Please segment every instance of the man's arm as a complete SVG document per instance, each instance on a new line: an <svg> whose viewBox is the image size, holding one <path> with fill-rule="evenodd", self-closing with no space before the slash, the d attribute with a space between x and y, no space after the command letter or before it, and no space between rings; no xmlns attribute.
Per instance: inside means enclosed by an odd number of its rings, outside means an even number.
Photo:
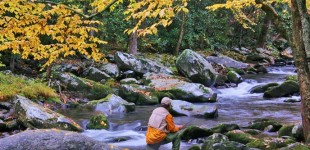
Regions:
<svg viewBox="0 0 310 150"><path fill-rule="evenodd" d="M183 128L183 125L175 125L174 122L173 118L171 114L168 114L166 117L167 127L166 128L168 131L173 133L178 131Z"/></svg>

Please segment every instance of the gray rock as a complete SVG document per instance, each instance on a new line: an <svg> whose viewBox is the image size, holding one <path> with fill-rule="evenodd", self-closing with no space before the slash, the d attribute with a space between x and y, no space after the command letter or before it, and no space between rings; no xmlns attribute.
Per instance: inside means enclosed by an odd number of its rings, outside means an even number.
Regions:
<svg viewBox="0 0 310 150"><path fill-rule="evenodd" d="M89 103L97 105L95 106L95 110L103 112L107 117L113 113L122 113L131 112L135 110L135 104L133 103L129 103L125 100L118 96L113 94L111 94L104 98L102 99L89 102Z"/></svg>
<svg viewBox="0 0 310 150"><path fill-rule="evenodd" d="M210 86L214 84L216 75L217 74L216 72L210 63L203 57L199 54L189 49L186 49L179 55L176 61L176 65L178 72L191 80L196 83L200 83L207 86Z"/></svg>
<svg viewBox="0 0 310 150"><path fill-rule="evenodd" d="M174 76L163 74L159 74L149 73L144 75L144 78L145 84L153 88L154 88L155 91L159 92L172 94L174 97L174 99L179 99L191 102L216 102L217 98L217 94L213 92L213 90L201 84L197 83L191 83L184 81L184 79Z"/></svg>
<svg viewBox="0 0 310 150"><path fill-rule="evenodd" d="M175 115L180 115L196 117L201 118L214 118L218 117L218 110L217 106L198 105L195 105L191 103L179 100L173 100L172 103L171 113Z"/></svg>
<svg viewBox="0 0 310 150"><path fill-rule="evenodd" d="M50 128L55 128L64 130L79 131L83 131L83 129L75 122L71 119L53 111L47 108L41 106L24 97L20 96L16 96L14 100L15 104L15 112L18 120L26 127L43 129Z"/></svg>
<svg viewBox="0 0 310 150"><path fill-rule="evenodd" d="M85 77L91 80L99 82L100 81L105 80L111 78L111 76L106 73L102 71L97 68L94 67L90 67L86 69L84 73L83 73Z"/></svg>
<svg viewBox="0 0 310 150"><path fill-rule="evenodd" d="M122 84L142 84L134 78L126 78L124 79L123 79L119 82Z"/></svg>
<svg viewBox="0 0 310 150"><path fill-rule="evenodd" d="M205 59L208 60L210 62L211 62L223 65L226 67L231 68L236 68L240 69L249 67L249 65L245 63L238 61L235 60L229 57L225 56L209 56Z"/></svg>
<svg viewBox="0 0 310 150"><path fill-rule="evenodd" d="M78 133L66 131L50 129L45 130L41 129L42 130L29 130L19 133L15 135L0 139L0 149L3 150L60 150L115 150L119 150L119 148L110 146L100 141L96 141L84 135Z"/></svg>
<svg viewBox="0 0 310 150"><path fill-rule="evenodd" d="M137 105L148 105L157 104L159 101L157 95L152 95L156 93L153 93L154 89L148 86L139 85L135 84L123 84L125 85L121 85L119 89L119 96L125 99L129 102L132 102L136 104Z"/></svg>
<svg viewBox="0 0 310 150"><path fill-rule="evenodd" d="M119 69L117 65L115 64L110 63L102 65L99 67L99 71L100 70L106 73L110 76L114 78L118 77L120 73L119 74Z"/></svg>
<svg viewBox="0 0 310 150"><path fill-rule="evenodd" d="M172 71L168 68L154 61L152 61L148 59L137 58L130 54L120 52L116 52L115 57L114 55L115 59L117 65L120 69L125 71L128 70L132 70L136 72L136 73L143 74L150 72L159 73L172 74Z"/></svg>

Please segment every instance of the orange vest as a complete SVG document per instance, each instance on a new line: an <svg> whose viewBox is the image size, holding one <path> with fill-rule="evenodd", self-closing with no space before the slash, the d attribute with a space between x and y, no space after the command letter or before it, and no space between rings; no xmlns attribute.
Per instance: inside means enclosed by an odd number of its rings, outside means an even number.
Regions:
<svg viewBox="0 0 310 150"><path fill-rule="evenodd" d="M154 109L148 123L148 127L146 135L146 143L149 144L154 144L159 142L165 139L167 135L167 133L172 132L176 132L180 129L179 128L175 126L172 115L168 112L168 110L162 107L161 107Z"/></svg>

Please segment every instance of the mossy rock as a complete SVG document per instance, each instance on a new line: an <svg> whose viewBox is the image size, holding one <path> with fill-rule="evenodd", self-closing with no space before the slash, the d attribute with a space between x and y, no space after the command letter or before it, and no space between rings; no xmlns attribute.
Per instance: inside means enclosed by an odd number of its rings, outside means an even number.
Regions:
<svg viewBox="0 0 310 150"><path fill-rule="evenodd" d="M297 142L294 140L289 138L289 139L276 138L272 140L268 140L268 150L271 150L280 149L280 148L288 146L288 145Z"/></svg>
<svg viewBox="0 0 310 150"><path fill-rule="evenodd" d="M269 84L262 85L258 85L254 87L250 90L250 93L264 93L267 89L268 91L268 88L280 85L277 83L267 83Z"/></svg>
<svg viewBox="0 0 310 150"><path fill-rule="evenodd" d="M53 78L56 79L60 80L63 90L71 91L75 92L80 96L85 97L92 100L94 99L98 99L106 97L109 94L113 93L112 87L110 82L113 82L113 80L112 80L108 82L110 84L102 84L85 78L81 78L74 75L75 74L68 73L64 73L57 72L53 73Z"/></svg>
<svg viewBox="0 0 310 150"><path fill-rule="evenodd" d="M240 129L238 125L236 124L221 124L212 128L211 129L212 132L215 133L225 133L233 130Z"/></svg>
<svg viewBox="0 0 310 150"><path fill-rule="evenodd" d="M237 142L231 141L226 141L219 143L215 143L211 145L210 143L210 145L203 148L201 149L206 150L245 150L247 149L245 145Z"/></svg>
<svg viewBox="0 0 310 150"><path fill-rule="evenodd" d="M237 72L233 71L229 71L227 74L227 77L230 82L238 84L242 82L242 78L241 77Z"/></svg>
<svg viewBox="0 0 310 150"><path fill-rule="evenodd" d="M200 146L196 145L193 146L188 149L189 150L201 150Z"/></svg>
<svg viewBox="0 0 310 150"><path fill-rule="evenodd" d="M291 80L287 80L289 81L286 81L280 85L279 86L275 86L270 88L265 92L264 93L264 97L267 98L275 98L279 97L288 96L293 94L299 92L299 86L297 82Z"/></svg>
<svg viewBox="0 0 310 150"><path fill-rule="evenodd" d="M247 73L242 69L234 68L230 68L227 70L232 71L234 71L240 75L244 75Z"/></svg>
<svg viewBox="0 0 310 150"><path fill-rule="evenodd" d="M106 116L105 116L101 114L97 116L93 116L90 120L89 124L87 124L87 129L108 129L109 127L109 123Z"/></svg>
<svg viewBox="0 0 310 150"><path fill-rule="evenodd" d="M244 144L246 144L253 141L254 140L256 139L254 138L249 134L245 133L240 130L232 130L234 131L229 131L229 132L225 134L229 139L229 140L237 142Z"/></svg>
<svg viewBox="0 0 310 150"><path fill-rule="evenodd" d="M278 132L278 137L287 136L292 136L292 130L294 126L295 125L285 125L281 127Z"/></svg>
<svg viewBox="0 0 310 150"><path fill-rule="evenodd" d="M207 137L213 134L211 130L209 129L202 128L195 126L190 126L188 127L180 133L182 141L183 140L195 139L203 137Z"/></svg>
<svg viewBox="0 0 310 150"><path fill-rule="evenodd" d="M260 120L255 120L252 125L248 126L249 129L252 129L263 130L268 126L272 125L273 126L273 130L269 131L272 132L274 132L279 130L282 126L281 124L275 121L274 121L267 119L258 119Z"/></svg>
<svg viewBox="0 0 310 150"><path fill-rule="evenodd" d="M289 75L286 77L286 81L291 80L297 82L298 82L298 76L296 75Z"/></svg>
<svg viewBox="0 0 310 150"><path fill-rule="evenodd" d="M228 79L226 75L217 75L215 81L215 86L224 86L227 81L228 83Z"/></svg>
<svg viewBox="0 0 310 150"><path fill-rule="evenodd" d="M306 146L306 145L299 143L293 143L295 144L291 144L286 147L281 148L280 150L310 150L310 147Z"/></svg>
<svg viewBox="0 0 310 150"><path fill-rule="evenodd" d="M246 144L246 146L252 148L256 148L264 150L267 149L267 146L265 142L263 142L265 141L260 139L256 139Z"/></svg>

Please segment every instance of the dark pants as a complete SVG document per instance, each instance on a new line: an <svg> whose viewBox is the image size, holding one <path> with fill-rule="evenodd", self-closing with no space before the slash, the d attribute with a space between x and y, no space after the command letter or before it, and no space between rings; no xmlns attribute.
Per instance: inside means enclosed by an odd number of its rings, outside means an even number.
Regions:
<svg viewBox="0 0 310 150"><path fill-rule="evenodd" d="M146 149L147 150L158 150L160 146L168 143L172 142L173 146L172 144L172 150L179 150L180 148L181 138L179 134L180 133L171 133L167 134L167 137L162 141L158 143L152 144L147 144Z"/></svg>

